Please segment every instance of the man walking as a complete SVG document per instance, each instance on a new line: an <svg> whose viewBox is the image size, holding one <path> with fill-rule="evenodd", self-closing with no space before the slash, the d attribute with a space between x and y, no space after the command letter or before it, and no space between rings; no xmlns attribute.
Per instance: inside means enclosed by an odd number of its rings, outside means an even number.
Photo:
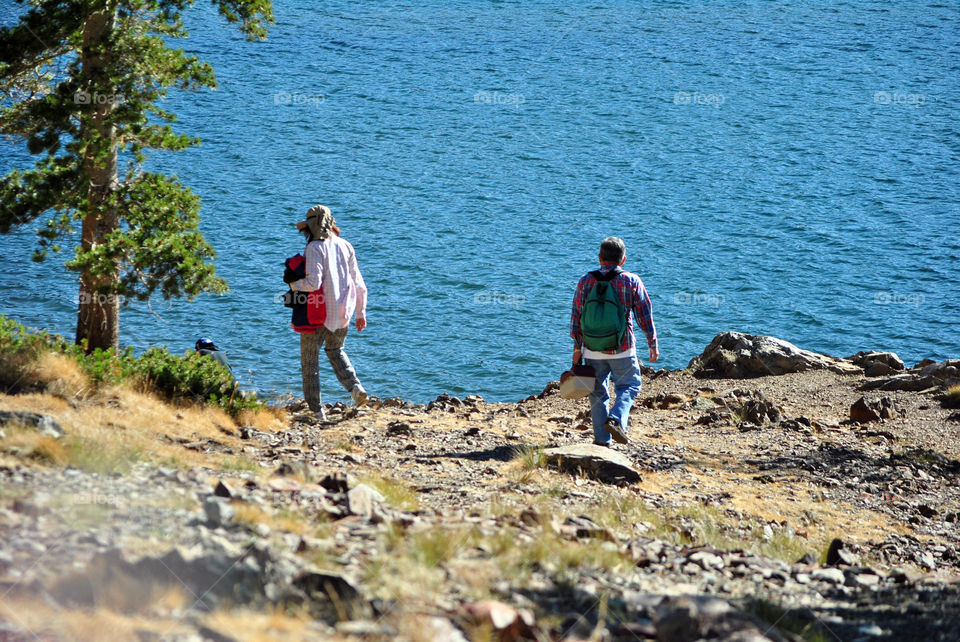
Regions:
<svg viewBox="0 0 960 642"><path fill-rule="evenodd" d="M297 228L307 239L304 265L306 277L287 282L291 290L303 292L319 292L325 307L325 321L313 332L300 332L301 368L304 396L309 408L323 421L326 417L321 401L319 381L319 349L322 345L338 380L351 395L356 406L360 407L367 402L367 395L343 347L351 318L356 313L356 326L358 333L366 328L366 309L367 289L358 267L354 247L340 236L340 232L329 208L319 204L309 210L305 220L297 223Z"/></svg>
<svg viewBox="0 0 960 642"><path fill-rule="evenodd" d="M656 331L652 316L652 303L640 278L635 274L621 270L626 258L625 244L619 237L607 237L601 243L599 257L600 269L586 274L579 280L573 302L570 334L574 341L573 363L577 365L582 359L596 370L595 390L589 395L595 444L608 446L611 438L621 444L628 443L627 432L630 409L641 388L641 374L637 356L633 323L635 318L646 336L650 363L656 362L659 356ZM617 397L608 411L608 399L607 380L612 375Z"/></svg>

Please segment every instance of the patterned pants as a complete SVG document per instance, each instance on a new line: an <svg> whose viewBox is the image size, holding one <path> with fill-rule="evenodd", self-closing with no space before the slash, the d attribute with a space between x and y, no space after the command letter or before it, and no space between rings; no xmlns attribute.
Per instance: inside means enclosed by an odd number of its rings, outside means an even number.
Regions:
<svg viewBox="0 0 960 642"><path fill-rule="evenodd" d="M319 347L324 344L324 350L337 378L346 390L351 391L353 386L360 383L356 373L343 347L348 328L332 331L322 326L314 333L300 333L301 367L304 397L311 411L319 411L322 406L319 379Z"/></svg>

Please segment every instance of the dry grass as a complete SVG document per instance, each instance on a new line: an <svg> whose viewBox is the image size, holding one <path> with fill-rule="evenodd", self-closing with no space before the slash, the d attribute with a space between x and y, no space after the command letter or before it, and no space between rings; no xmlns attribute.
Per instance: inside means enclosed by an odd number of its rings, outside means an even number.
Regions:
<svg viewBox="0 0 960 642"><path fill-rule="evenodd" d="M258 410L244 410L240 412L236 419L236 424L243 426L250 426L262 432L275 432L287 424L287 415L285 410L278 408L268 406Z"/></svg>
<svg viewBox="0 0 960 642"><path fill-rule="evenodd" d="M69 462L67 451L63 444L55 438L40 433L35 430L16 425L8 424L4 430L5 434L4 438L0 439L0 453L19 459L30 460L49 465L58 466L66 466Z"/></svg>
<svg viewBox="0 0 960 642"><path fill-rule="evenodd" d="M301 535L309 533L312 529L309 520L305 515L286 509L271 513L266 511L259 507L245 502L235 501L231 503L235 511L233 522L245 525L263 524L275 530Z"/></svg>
<svg viewBox="0 0 960 642"><path fill-rule="evenodd" d="M184 592L169 588L157 593L149 606L138 613L122 613L117 610L99 607L92 610L82 609L66 609L39 598L7 595L0 602L0 620L8 621L28 634L25 639L83 640L94 642L111 642L122 640L171 638L191 634L191 627L181 625L178 619L170 616L171 612L188 604Z"/></svg>
<svg viewBox="0 0 960 642"><path fill-rule="evenodd" d="M43 353L26 368L26 377L31 383L38 384L49 394L66 399L81 398L92 394L94 388L76 360L63 354L49 351Z"/></svg>
<svg viewBox="0 0 960 642"><path fill-rule="evenodd" d="M331 638L321 635L311 627L311 618L307 612L290 609L273 608L263 612L255 612L243 609L219 610L204 617L201 622L210 629L232 639L244 642L271 642L275 641L294 642Z"/></svg>
<svg viewBox="0 0 960 642"><path fill-rule="evenodd" d="M949 387L945 392L944 399L944 405L950 408L960 408L960 384Z"/></svg>
<svg viewBox="0 0 960 642"><path fill-rule="evenodd" d="M256 463L237 455L243 448L234 420L220 409L204 405L173 405L153 395L123 387L101 389L94 397L71 405L60 397L49 394L0 395L0 408L43 413L52 416L68 433L58 443L14 429L0 444L0 448L8 455L14 454L54 466L74 466L85 470L104 473L125 472L135 461L148 460L175 467L211 466L231 470L260 470ZM258 413L250 411L241 417L248 424L255 425L261 430L277 430L283 427L282 410L268 409ZM220 445L215 450L231 450L235 453L222 452L206 453L185 448L183 444L210 439ZM47 373L55 372L52 368L66 365L55 358Z"/></svg>
<svg viewBox="0 0 960 642"><path fill-rule="evenodd" d="M406 511L416 511L419 507L416 490L407 482L393 477L376 475L362 476L359 481L370 486L382 494L390 507Z"/></svg>

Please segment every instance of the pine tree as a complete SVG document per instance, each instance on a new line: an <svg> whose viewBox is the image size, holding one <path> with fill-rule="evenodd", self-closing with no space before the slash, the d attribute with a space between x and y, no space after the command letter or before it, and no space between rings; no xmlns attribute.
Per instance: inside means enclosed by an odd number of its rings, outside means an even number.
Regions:
<svg viewBox="0 0 960 642"><path fill-rule="evenodd" d="M200 198L175 178L143 170L146 149L181 150L200 141L174 132L175 115L157 107L169 88L194 89L216 86L212 66L167 45L169 39L187 36L181 13L194 5L193 0L15 0L23 6L17 23L0 29L0 133L24 137L29 153L40 157L31 170L15 170L0 180L0 233L43 216L50 216L39 230L39 247L32 258L42 262L49 251L59 251L64 238L74 238L79 222L80 242L67 268L80 274L76 341L89 349L117 347L120 302L132 298L146 300L157 292L165 298L183 296L191 300L202 292L224 292L228 288L209 262L215 254L198 229ZM271 0L212 0L227 21L237 24L248 39L264 39L266 25L273 21Z"/></svg>

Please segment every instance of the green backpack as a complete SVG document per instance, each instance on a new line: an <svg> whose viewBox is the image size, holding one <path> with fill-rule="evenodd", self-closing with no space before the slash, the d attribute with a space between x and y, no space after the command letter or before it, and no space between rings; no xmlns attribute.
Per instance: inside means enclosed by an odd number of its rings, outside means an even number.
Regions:
<svg viewBox="0 0 960 642"><path fill-rule="evenodd" d="M615 269L605 274L598 270L591 273L597 281L587 296L581 312L580 322L584 347L596 351L606 351L617 347L621 343L626 330L626 311L617 294L616 288L610 282L623 271Z"/></svg>

